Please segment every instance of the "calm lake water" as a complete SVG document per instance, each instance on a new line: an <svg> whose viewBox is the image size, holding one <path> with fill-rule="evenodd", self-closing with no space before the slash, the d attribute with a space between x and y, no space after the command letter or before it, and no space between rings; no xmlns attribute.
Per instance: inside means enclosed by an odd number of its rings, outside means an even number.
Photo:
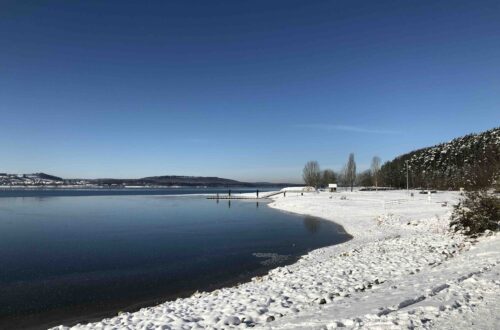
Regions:
<svg viewBox="0 0 500 330"><path fill-rule="evenodd" d="M72 196L116 196L139 195L175 195L198 194L227 194L229 189L234 193L255 192L257 188L260 192L273 191L282 189L278 187L257 187L253 188L245 187L221 188L217 187L211 188L182 187L176 188L80 188L76 189L68 188L17 188L0 188L0 197L27 197Z"/></svg>
<svg viewBox="0 0 500 330"><path fill-rule="evenodd" d="M0 198L0 328L19 326L45 327L63 323L67 324L115 315L119 311L136 309L145 305L151 305L198 290L207 290L244 281L277 266L291 263L309 250L346 241L351 237L338 225L315 218L294 215L271 209L262 202L248 201L207 200L203 197L184 196L180 197L136 195L132 196L10 197Z"/></svg>

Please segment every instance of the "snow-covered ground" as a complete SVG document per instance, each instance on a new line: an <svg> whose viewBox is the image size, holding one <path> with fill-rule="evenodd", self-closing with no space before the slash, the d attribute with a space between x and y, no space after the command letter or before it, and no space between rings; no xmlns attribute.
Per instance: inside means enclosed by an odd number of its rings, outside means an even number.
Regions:
<svg viewBox="0 0 500 330"><path fill-rule="evenodd" d="M500 235L494 234L474 241L448 232L448 223L451 207L460 196L455 192L438 192L429 200L427 195L415 194L414 198L400 191L385 192L317 193L277 195L269 206L282 210L321 217L341 224L354 238L346 243L316 250L303 257L295 264L274 269L267 275L235 287L221 289L210 293L198 293L191 297L168 302L133 313L126 313L94 323L74 326L75 329L218 329L254 327L258 329L328 329L339 328L395 329L406 328L464 329L494 329L500 326Z"/></svg>

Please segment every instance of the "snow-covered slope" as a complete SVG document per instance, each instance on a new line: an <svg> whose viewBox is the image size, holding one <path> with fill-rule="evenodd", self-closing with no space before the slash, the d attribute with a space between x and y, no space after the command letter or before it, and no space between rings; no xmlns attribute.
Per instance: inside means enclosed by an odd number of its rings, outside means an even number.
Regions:
<svg viewBox="0 0 500 330"><path fill-rule="evenodd" d="M322 215L343 224L347 231L355 233L366 229L364 233L371 237L356 235L354 240L346 244L329 248L312 253L318 255L317 263L329 274L325 276L319 270L315 281L328 279L330 287L337 286L337 290L325 290L324 303L296 315L288 315L267 326L274 329L327 329L339 327L376 329L425 328L448 329L493 329L500 324L500 310L498 295L500 291L500 236L492 236L471 241L461 236L451 235L447 232L449 211L441 202L455 201L457 193L439 193L430 201L418 196L406 199L398 192L385 192L380 194L386 208L384 214L376 219L376 228L368 221L356 218L360 213L369 212L367 208L353 212L355 217L340 219L355 203L366 204L376 193L362 193L347 195L349 199L340 203L337 212L319 197L306 201L280 201L275 205L290 210L302 209L301 205L306 204L311 215ZM338 254L328 256L325 261L321 256L334 251ZM374 202L372 211L378 207Z"/></svg>
<svg viewBox="0 0 500 330"><path fill-rule="evenodd" d="M387 192L361 192L332 194L326 193L277 195L270 206L282 210L321 217L341 224L354 238L346 243L313 251L294 264L272 270L268 275L254 279L248 283L207 293L198 293L189 298L172 301L133 313L125 313L96 323L74 326L75 329L216 329L256 327L267 329L327 329L339 327L395 329L418 326L423 328L492 329L500 322L498 310L500 247L499 235L482 238L477 242L448 232L448 222L451 206L459 196L456 192L437 193L429 201L427 196L417 195L410 197L403 192Z"/></svg>
<svg viewBox="0 0 500 330"><path fill-rule="evenodd" d="M406 169L409 165L410 186L417 187L427 187L444 189L464 187L470 189L484 188L490 186L500 179L500 128L496 128L477 134L472 134L454 139L449 142L410 152L402 155L384 164L381 170L381 175L385 185L395 187L406 187Z"/></svg>

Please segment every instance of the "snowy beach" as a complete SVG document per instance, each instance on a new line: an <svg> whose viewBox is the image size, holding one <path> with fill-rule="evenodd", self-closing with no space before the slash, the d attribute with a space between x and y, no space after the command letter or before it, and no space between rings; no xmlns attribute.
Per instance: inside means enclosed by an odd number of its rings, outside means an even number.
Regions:
<svg viewBox="0 0 500 330"><path fill-rule="evenodd" d="M475 239L449 233L449 214L460 196L457 192L439 192L431 196L416 194L412 198L404 191L331 193L290 193L273 196L273 202L269 206L280 210L320 217L340 224L354 238L346 243L312 251L294 264L274 269L264 276L243 284L168 302L132 313L122 313L117 316L94 323L77 325L73 329L217 329L253 327L260 329L331 329L340 327L378 329L422 328L451 329L493 329L500 324L500 308L498 303L500 290L500 238L495 234ZM53 329L68 329L62 326Z"/></svg>

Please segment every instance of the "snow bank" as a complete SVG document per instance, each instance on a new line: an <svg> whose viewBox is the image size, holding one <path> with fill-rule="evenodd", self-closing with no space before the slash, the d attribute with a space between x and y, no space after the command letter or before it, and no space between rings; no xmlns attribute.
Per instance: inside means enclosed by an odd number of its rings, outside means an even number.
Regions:
<svg viewBox="0 0 500 330"><path fill-rule="evenodd" d="M269 206L282 210L321 217L341 224L354 238L346 243L313 251L294 264L272 270L266 276L254 278L251 282L206 293L199 293L188 298L171 301L133 313L126 313L94 323L74 326L75 329L219 329L252 327L266 329L330 329L339 327L356 328L360 327L385 329L420 326L426 328L476 328L492 329L500 322L498 298L500 291L500 240L498 235L471 241L447 231L451 205L456 202L459 194L450 192L434 194L429 201L427 196L410 197L399 191L386 192L314 193L277 195ZM55 329L68 329L61 326Z"/></svg>

